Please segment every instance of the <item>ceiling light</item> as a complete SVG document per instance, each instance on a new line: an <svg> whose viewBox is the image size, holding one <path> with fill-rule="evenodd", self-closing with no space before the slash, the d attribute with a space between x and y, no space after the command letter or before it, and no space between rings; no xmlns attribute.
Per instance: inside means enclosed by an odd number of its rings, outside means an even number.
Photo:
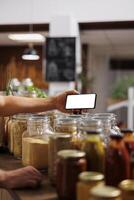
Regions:
<svg viewBox="0 0 134 200"><path fill-rule="evenodd" d="M43 35L35 33L27 33L23 34L9 34L8 37L9 39L22 42L44 42L45 41L45 37Z"/></svg>
<svg viewBox="0 0 134 200"><path fill-rule="evenodd" d="M32 47L28 47L30 48L25 49L23 53L22 58L24 60L39 60L40 59L39 55L38 55L36 50Z"/></svg>

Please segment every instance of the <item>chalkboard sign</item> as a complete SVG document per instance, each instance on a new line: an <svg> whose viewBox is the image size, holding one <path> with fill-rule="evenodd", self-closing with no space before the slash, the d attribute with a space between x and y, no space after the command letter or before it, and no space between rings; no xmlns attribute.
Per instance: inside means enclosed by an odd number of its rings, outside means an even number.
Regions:
<svg viewBox="0 0 134 200"><path fill-rule="evenodd" d="M46 80L49 81L63 81L67 82L71 81L75 81L75 38L73 37L59 37L55 38L49 37L46 40Z"/></svg>

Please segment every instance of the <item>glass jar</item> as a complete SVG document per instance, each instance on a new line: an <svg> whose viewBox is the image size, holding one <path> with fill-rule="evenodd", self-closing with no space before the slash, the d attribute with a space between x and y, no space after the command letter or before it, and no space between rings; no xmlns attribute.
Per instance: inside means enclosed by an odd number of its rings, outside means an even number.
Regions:
<svg viewBox="0 0 134 200"><path fill-rule="evenodd" d="M123 139L125 143L125 145L128 151L130 158L130 179L134 179L134 139L133 130L127 129L122 129L121 132L123 133L124 137Z"/></svg>
<svg viewBox="0 0 134 200"><path fill-rule="evenodd" d="M117 188L103 185L99 186L101 185L97 186L95 186L95 187L91 189L89 196L89 200L121 200L121 191L118 189Z"/></svg>
<svg viewBox="0 0 134 200"><path fill-rule="evenodd" d="M122 181L119 185L120 190L121 188L122 194L122 200L133 200L134 198L134 180L130 180L129 179Z"/></svg>
<svg viewBox="0 0 134 200"><path fill-rule="evenodd" d="M85 115L81 115L84 117L82 118L91 119L96 115L94 113L88 113Z"/></svg>
<svg viewBox="0 0 134 200"><path fill-rule="evenodd" d="M114 134L110 136L111 139L109 144L106 150L105 167L105 180L107 185L117 186L119 183L121 181L125 179L129 178L130 173L130 169L129 162L130 162L128 153L125 146L123 139L123 137L121 134L115 135Z"/></svg>
<svg viewBox="0 0 134 200"><path fill-rule="evenodd" d="M117 124L117 117L114 113L112 117L111 115L111 119L112 129L113 129L118 132L120 132L120 129Z"/></svg>
<svg viewBox="0 0 134 200"><path fill-rule="evenodd" d="M48 172L50 180L53 185L55 185L56 181L56 165L57 155L58 151L66 149L71 149L72 142L71 144L72 139L72 135L63 133L64 134L60 133L56 133L54 134L49 137L49 141L48 156L48 166L49 164Z"/></svg>
<svg viewBox="0 0 134 200"><path fill-rule="evenodd" d="M56 110L52 111L48 111L44 113L48 116L49 116L50 120L51 127L54 129L55 125L55 120L60 119L58 118L63 118L67 116L67 114L60 112Z"/></svg>
<svg viewBox="0 0 134 200"><path fill-rule="evenodd" d="M5 129L5 122L4 117L0 116L0 148L4 147L4 143Z"/></svg>
<svg viewBox="0 0 134 200"><path fill-rule="evenodd" d="M55 132L60 132L58 133L62 132L60 133L76 134L77 132L77 121L75 119L71 119L66 117L62 118L59 118L55 120L55 126L54 128Z"/></svg>
<svg viewBox="0 0 134 200"><path fill-rule="evenodd" d="M53 127L54 123L54 118L53 120L54 116L54 111L46 111L45 114L49 117L50 123L50 127L51 125L52 129L54 129L54 125Z"/></svg>
<svg viewBox="0 0 134 200"><path fill-rule="evenodd" d="M22 144L22 162L24 166L31 165L36 168L39 169L43 169L48 167L48 150L49 136L53 134L52 130L50 126L50 122L47 116L34 116L30 118L29 118L27 122L27 131L23 133Z"/></svg>
<svg viewBox="0 0 134 200"><path fill-rule="evenodd" d="M94 116L98 116L108 118L116 119L117 116L113 113L107 113L109 112L105 113L95 113Z"/></svg>
<svg viewBox="0 0 134 200"><path fill-rule="evenodd" d="M83 135L82 136L81 138L83 137L81 145L81 150L85 152L86 153L87 165L87 170L90 171L104 172L104 159L105 155L104 146L103 142L102 142L100 134L102 130L102 125L101 121L93 119L86 119L88 120L83 120L79 128L79 134Z"/></svg>
<svg viewBox="0 0 134 200"><path fill-rule="evenodd" d="M67 118L74 120L76 125L75 124L76 128L76 132L73 133L72 142L72 149L80 150L81 149L81 145L82 137L81 136L83 135L79 134L78 129L78 127L82 119L86 119L85 116L84 116L81 114L77 115L79 114L75 115L76 114L72 114L67 116L69 117Z"/></svg>
<svg viewBox="0 0 134 200"><path fill-rule="evenodd" d="M101 120L102 124L102 130L100 134L102 141L104 142L105 146L106 147L109 142L110 138L109 139L111 132L111 121L108 119L103 118L105 119L103 119L99 117L95 117L92 119Z"/></svg>
<svg viewBox="0 0 134 200"><path fill-rule="evenodd" d="M8 119L6 127L7 137L7 143L8 149L10 153L13 153L13 135L11 135L11 131L12 121L12 117L9 117L9 121Z"/></svg>
<svg viewBox="0 0 134 200"><path fill-rule="evenodd" d="M5 120L3 116L0 116L0 151L4 150L3 149L4 146L5 148ZM0 91L0 96L6 96L6 92L4 91Z"/></svg>
<svg viewBox="0 0 134 200"><path fill-rule="evenodd" d="M9 116L5 117L4 116L5 126L5 132L4 143L5 147L8 147L8 124L10 124L11 118L12 117L7 117Z"/></svg>
<svg viewBox="0 0 134 200"><path fill-rule="evenodd" d="M77 200L89 200L89 193L92 187L93 188L95 186L97 186L99 184L103 184L104 176L103 174L97 172L85 171L87 172L83 172L79 174L79 182L77 184Z"/></svg>
<svg viewBox="0 0 134 200"><path fill-rule="evenodd" d="M78 180L78 174L82 172L82 171L86 171L86 165L85 152L80 151L76 150L63 150L58 152L58 157L56 165L56 183L59 200L75 200L76 198L76 184Z"/></svg>
<svg viewBox="0 0 134 200"><path fill-rule="evenodd" d="M83 118L85 118L85 115L79 114L71 114L66 117L70 118L68 119L79 120Z"/></svg>
<svg viewBox="0 0 134 200"><path fill-rule="evenodd" d="M127 149L129 153L130 155L133 150L134 152L134 139L133 130L127 129L122 129L121 132L123 135L123 139L125 143Z"/></svg>
<svg viewBox="0 0 134 200"><path fill-rule="evenodd" d="M117 127L116 122L116 115L115 115L112 113L96 113L93 118L96 119L101 120L103 126L102 130L101 137L104 142L105 146L107 146L110 140L110 136L113 132L113 134L118 134L120 133L120 129Z"/></svg>
<svg viewBox="0 0 134 200"><path fill-rule="evenodd" d="M22 154L22 136L23 132L27 129L27 119L32 115L26 114L17 114L19 115L14 115L12 119L11 132L11 137L13 137L13 153L16 158L21 158Z"/></svg>

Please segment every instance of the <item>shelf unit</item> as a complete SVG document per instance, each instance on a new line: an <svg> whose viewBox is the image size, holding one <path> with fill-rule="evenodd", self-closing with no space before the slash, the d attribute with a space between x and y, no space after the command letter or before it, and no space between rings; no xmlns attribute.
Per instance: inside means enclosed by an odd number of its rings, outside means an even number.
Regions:
<svg viewBox="0 0 134 200"><path fill-rule="evenodd" d="M116 103L107 107L107 111L110 112L126 107L127 109L127 128L130 129L134 129L134 114L133 110L134 104L134 87L129 87L128 92L128 98L127 100Z"/></svg>

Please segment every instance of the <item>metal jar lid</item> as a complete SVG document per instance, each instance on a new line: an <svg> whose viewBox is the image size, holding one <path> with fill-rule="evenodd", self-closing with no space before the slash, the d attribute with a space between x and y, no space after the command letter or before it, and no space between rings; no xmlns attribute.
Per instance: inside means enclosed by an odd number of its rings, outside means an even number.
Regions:
<svg viewBox="0 0 134 200"><path fill-rule="evenodd" d="M80 158L85 157L86 153L82 151L76 150L72 150L68 149L66 150L62 150L57 153L58 156L65 159L70 158Z"/></svg>
<svg viewBox="0 0 134 200"><path fill-rule="evenodd" d="M92 197L96 197L97 199L101 198L102 199L103 197L103 200L108 200L113 198L113 199L117 197L120 197L121 193L122 192L118 189L114 187L102 185L101 186L97 186L92 189L91 188L90 194Z"/></svg>
<svg viewBox="0 0 134 200"><path fill-rule="evenodd" d="M85 119L81 120L81 121L78 128L80 131L83 131L87 133L92 133L90 132L95 133L100 133L102 130L102 122L100 120L96 119Z"/></svg>
<svg viewBox="0 0 134 200"><path fill-rule="evenodd" d="M14 115L13 115L12 119L15 120L23 121L27 121L31 116L32 118L32 114L28 113L22 113Z"/></svg>
<svg viewBox="0 0 134 200"><path fill-rule="evenodd" d="M134 192L134 180L127 179L123 181L119 184L120 189L127 192Z"/></svg>
<svg viewBox="0 0 134 200"><path fill-rule="evenodd" d="M93 181L91 182L96 181L100 181L104 179L104 175L98 172L90 171L86 171L79 174L79 180L84 182L88 182Z"/></svg>
<svg viewBox="0 0 134 200"><path fill-rule="evenodd" d="M84 116L81 114L72 114L68 115L69 120L70 119L79 120Z"/></svg>
<svg viewBox="0 0 134 200"><path fill-rule="evenodd" d="M65 125L71 125L71 127L73 123L74 124L76 125L77 122L76 119L67 117L63 117L55 119L55 124L59 124L62 125L60 124Z"/></svg>
<svg viewBox="0 0 134 200"><path fill-rule="evenodd" d="M29 116L28 122L29 124L34 123L36 124L41 123L49 123L50 121L49 117L45 115L41 115L36 114L32 115L30 118Z"/></svg>

